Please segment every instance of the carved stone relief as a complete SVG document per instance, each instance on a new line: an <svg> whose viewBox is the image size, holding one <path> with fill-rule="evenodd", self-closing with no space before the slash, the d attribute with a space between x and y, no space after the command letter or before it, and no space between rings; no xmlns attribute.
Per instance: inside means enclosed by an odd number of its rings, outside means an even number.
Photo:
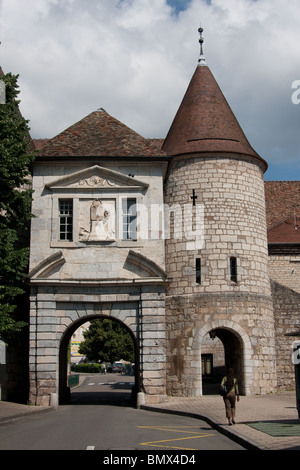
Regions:
<svg viewBox="0 0 300 470"><path fill-rule="evenodd" d="M112 187L116 186L116 184L108 179L102 178L96 175L91 176L91 177L79 180L78 185L80 187Z"/></svg>
<svg viewBox="0 0 300 470"><path fill-rule="evenodd" d="M115 241L115 200L104 200L96 199L94 200L79 200L79 241Z"/></svg>

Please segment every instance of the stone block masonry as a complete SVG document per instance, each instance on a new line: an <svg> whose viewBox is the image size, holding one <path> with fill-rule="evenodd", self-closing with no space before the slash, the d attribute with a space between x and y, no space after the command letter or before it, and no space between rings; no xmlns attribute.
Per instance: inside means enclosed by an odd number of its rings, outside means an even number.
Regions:
<svg viewBox="0 0 300 470"><path fill-rule="evenodd" d="M73 332L82 324L103 315L121 322L125 325L131 333L135 347L137 372L136 381L136 386L145 393L147 403L156 403L164 400L166 395L166 345L164 303L164 286L155 286L123 287L85 287L81 285L79 288L40 286L31 296L30 376L30 403L49 406L52 393L65 397L66 377L67 372L66 363L66 357L69 341ZM45 303L44 298L48 299Z"/></svg>
<svg viewBox="0 0 300 470"><path fill-rule="evenodd" d="M202 395L201 351L209 332L213 331L223 344L226 367L233 366L239 375L242 393L268 393L276 389L276 374L274 322L268 267L268 261L263 174L256 160L240 155L198 155L192 154L173 159L165 191L167 204L187 204L192 194L192 189L197 197L196 204L202 204L204 210L203 227L199 227L203 234L203 245L201 249L191 249L184 239L179 241L174 237L166 241L166 269L172 281L167 289L166 296L167 353L167 392L172 395L189 396Z"/></svg>
<svg viewBox="0 0 300 470"><path fill-rule="evenodd" d="M201 257L201 280L200 291L208 292L217 290L228 291L236 290L236 285L232 283L230 278L229 263L230 255L238 258L238 290L270 295L270 287L268 275L268 261L263 178L259 167L247 161L222 157L196 157L183 158L174 163L166 187L166 203L171 207L175 204L183 205L189 203L192 187L197 195L197 204L202 204L204 208L204 242L202 251L185 250L186 244L185 240L169 239L166 244L166 252L168 264L168 274L173 280L169 293L193 293L195 275L194 260L197 256Z"/></svg>

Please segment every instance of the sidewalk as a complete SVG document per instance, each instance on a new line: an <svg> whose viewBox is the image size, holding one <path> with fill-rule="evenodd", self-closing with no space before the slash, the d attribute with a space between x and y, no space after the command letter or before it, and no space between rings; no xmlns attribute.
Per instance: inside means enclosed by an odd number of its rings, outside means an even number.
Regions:
<svg viewBox="0 0 300 470"><path fill-rule="evenodd" d="M217 395L207 395L197 398L181 398L169 397L166 403L153 405L142 405L141 409L170 413L177 413L203 419L216 429L247 448L251 450L300 450L300 422L297 409L295 392L279 392L275 394L260 396L242 396L237 404L236 422L235 426L228 426L222 398ZM7 421L21 417L29 414L48 411L51 407L31 406L8 402L0 401L0 425Z"/></svg>
<svg viewBox="0 0 300 470"><path fill-rule="evenodd" d="M0 425L4 423L27 415L45 411L52 410L52 408L48 406L34 406L16 403L5 401L0 401Z"/></svg>
<svg viewBox="0 0 300 470"><path fill-rule="evenodd" d="M225 413L225 409L222 397L215 395L206 395L196 398L185 398L169 397L167 403L156 405L144 405L140 408L156 411L171 413L177 413L199 418L204 420L218 430L250 450L300 450L300 420L298 417L298 411L296 407L296 397L295 392L279 392L275 394L258 396L242 396L237 404L236 415L236 424L229 427Z"/></svg>

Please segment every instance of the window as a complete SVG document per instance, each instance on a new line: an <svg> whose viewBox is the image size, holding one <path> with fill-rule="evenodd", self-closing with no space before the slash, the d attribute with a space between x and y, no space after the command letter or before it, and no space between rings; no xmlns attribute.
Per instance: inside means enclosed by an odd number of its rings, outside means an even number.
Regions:
<svg viewBox="0 0 300 470"><path fill-rule="evenodd" d="M123 240L137 240L137 225L136 221L137 217L136 212L136 200L137 199L133 198L122 199L123 228Z"/></svg>
<svg viewBox="0 0 300 470"><path fill-rule="evenodd" d="M201 258L196 258L196 267L195 265L196 271L196 282L197 284L201 284Z"/></svg>
<svg viewBox="0 0 300 470"><path fill-rule="evenodd" d="M237 283L237 258L235 257L231 257L230 260L230 280L235 283Z"/></svg>
<svg viewBox="0 0 300 470"><path fill-rule="evenodd" d="M72 241L73 237L73 200L67 199L60 199L59 202L59 216L60 220L59 237L60 240L65 240Z"/></svg>

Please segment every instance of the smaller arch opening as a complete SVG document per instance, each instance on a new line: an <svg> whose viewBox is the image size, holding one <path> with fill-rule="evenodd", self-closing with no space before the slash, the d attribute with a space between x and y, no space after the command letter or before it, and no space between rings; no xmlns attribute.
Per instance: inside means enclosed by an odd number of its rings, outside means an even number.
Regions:
<svg viewBox="0 0 300 470"><path fill-rule="evenodd" d="M229 367L233 368L238 379L240 392L242 395L244 392L244 349L242 339L237 333L227 328L215 328L208 332L203 339L201 349L202 391L203 395L212 394L218 394L220 383Z"/></svg>

